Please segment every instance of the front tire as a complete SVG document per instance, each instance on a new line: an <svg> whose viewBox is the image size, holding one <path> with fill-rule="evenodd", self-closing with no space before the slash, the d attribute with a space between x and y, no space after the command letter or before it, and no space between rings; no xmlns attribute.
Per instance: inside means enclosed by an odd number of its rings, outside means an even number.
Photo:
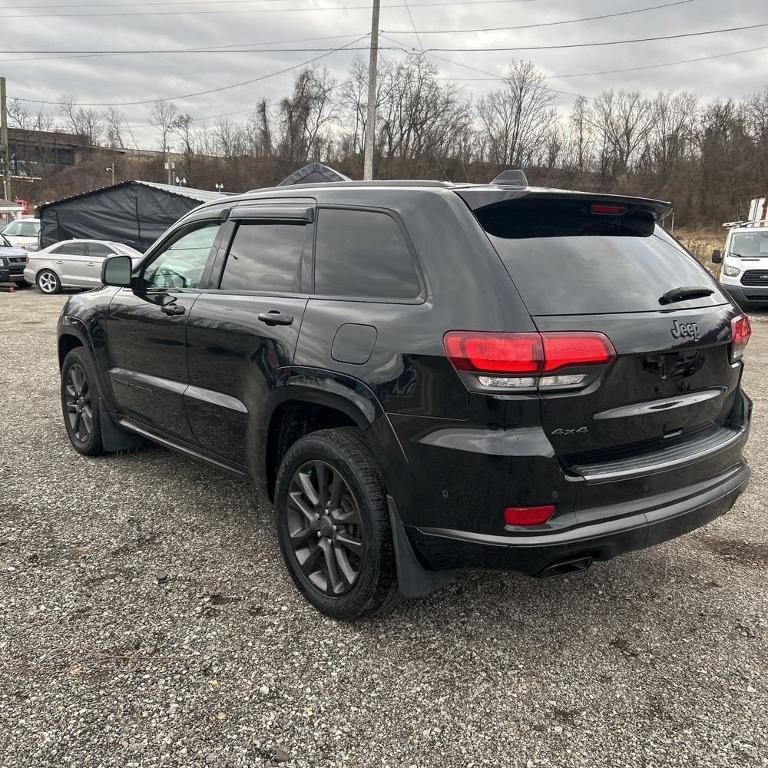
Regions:
<svg viewBox="0 0 768 768"><path fill-rule="evenodd" d="M69 439L76 451L84 455L91 456L103 455L104 451L103 447L99 406L99 393L95 367L88 353L82 348L75 348L66 355L61 372L61 403L65 426Z"/></svg>
<svg viewBox="0 0 768 768"><path fill-rule="evenodd" d="M41 292L47 295L51 295L59 293L61 290L61 282L57 274L51 270L45 269L40 272L37 276L37 285Z"/></svg>
<svg viewBox="0 0 768 768"><path fill-rule="evenodd" d="M396 571L385 489L368 448L356 430L345 428L311 433L295 443L283 458L276 481L275 506L280 547L291 577L299 590L312 605L324 614L337 619L349 620L385 611L397 601Z"/></svg>

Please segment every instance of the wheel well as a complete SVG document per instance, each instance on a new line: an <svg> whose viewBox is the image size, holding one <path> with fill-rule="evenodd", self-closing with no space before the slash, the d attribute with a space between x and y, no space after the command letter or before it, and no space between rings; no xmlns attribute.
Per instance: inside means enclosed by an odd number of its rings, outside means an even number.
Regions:
<svg viewBox="0 0 768 768"><path fill-rule="evenodd" d="M35 275L35 283L37 284L40 274L44 272L50 272L54 274L59 277L57 273L50 267L46 266L39 268Z"/></svg>
<svg viewBox="0 0 768 768"><path fill-rule="evenodd" d="M276 476L283 456L294 443L309 433L324 429L357 426L354 420L344 413L332 407L299 401L290 401L279 406L272 415L267 437L266 468L269 498L273 501Z"/></svg>
<svg viewBox="0 0 768 768"><path fill-rule="evenodd" d="M65 334L60 337L58 342L59 364L60 370L67 355L72 349L83 346L81 341L77 337L70 334Z"/></svg>

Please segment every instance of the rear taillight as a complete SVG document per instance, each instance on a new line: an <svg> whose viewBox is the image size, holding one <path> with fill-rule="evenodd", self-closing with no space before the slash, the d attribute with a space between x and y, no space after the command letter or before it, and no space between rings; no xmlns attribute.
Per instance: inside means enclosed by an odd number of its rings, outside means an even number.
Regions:
<svg viewBox="0 0 768 768"><path fill-rule="evenodd" d="M613 345L604 334L597 332L552 332L508 333L452 331L444 335L444 345L447 356L458 371L470 373L482 389L523 389L580 386L591 376L581 368L609 363L616 355Z"/></svg>
<svg viewBox="0 0 768 768"><path fill-rule="evenodd" d="M627 207L611 204L592 204L590 207L590 212L594 215L621 215L627 211Z"/></svg>
<svg viewBox="0 0 768 768"><path fill-rule="evenodd" d="M731 359L733 363L743 358L743 353L751 335L751 324L747 315L742 314L731 319L732 340Z"/></svg>

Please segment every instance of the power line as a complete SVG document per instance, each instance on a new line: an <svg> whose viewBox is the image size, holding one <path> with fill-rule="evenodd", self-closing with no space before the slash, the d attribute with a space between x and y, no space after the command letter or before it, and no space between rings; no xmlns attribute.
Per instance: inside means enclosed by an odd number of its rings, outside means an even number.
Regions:
<svg viewBox="0 0 768 768"><path fill-rule="evenodd" d="M698 0L676 0L673 2L669 2L657 5L591 16L539 23L509 26L463 29L421 30L417 33L411 30L383 30L395 34L440 35L438 34L479 33L518 30L549 27L619 17L653 11L691 3Z"/></svg>
<svg viewBox="0 0 768 768"><path fill-rule="evenodd" d="M367 36L366 34L345 45L331 49L327 49L320 55L294 65L248 80L193 93L166 97L159 97L145 100L124 102L78 103L78 107L88 106L90 107L97 106L101 107L108 106L118 107L123 106L136 106L150 104L160 101L174 101L216 93L262 81L311 64L328 56L333 53L345 50L359 50L351 47ZM58 101L48 101L20 98L16 101L47 105L60 105Z"/></svg>
<svg viewBox="0 0 768 768"><path fill-rule="evenodd" d="M639 38L546 45L491 47L432 47L423 49L423 53L440 52L505 52L535 50L552 50L597 47L649 42L696 37L762 28L768 27L768 22L735 27ZM337 49L319 48L270 48L243 48L236 50L223 50L219 48L198 48L193 50L185 49L140 49L116 51L88 50L61 50L53 51L31 50L19 50L5 51L10 54L42 54L46 53L59 54L106 54L121 55L126 53L155 54L204 53L208 54L282 52L311 52L332 51ZM412 52L418 49L402 43L397 47L389 47L384 50L401 50L405 52ZM362 48L349 50L367 50L367 46Z"/></svg>
<svg viewBox="0 0 768 768"><path fill-rule="evenodd" d="M273 41L261 41L246 43L230 44L211 47L199 47L183 49L179 49L179 52L214 52L219 51L227 53L227 49L236 49L245 46L286 44L322 40L330 40L361 35L365 37L365 33L359 31L347 33L303 38L285 39ZM82 53L70 52L74 55L51 55L32 58L0 59L0 64L21 62L25 63L52 60L135 55L145 53L145 51L115 51L87 52ZM240 51L232 50L236 53Z"/></svg>
<svg viewBox="0 0 768 768"><path fill-rule="evenodd" d="M241 14L292 13L298 12L303 13L342 10L369 10L371 5L361 5L314 7L310 6L287 8L266 8L239 10L235 11L231 9L202 10L184 11L127 11L100 13L73 13L65 14L57 13L35 14L3 14L3 20L21 18L25 19L107 17L127 17L150 16L230 14L236 13ZM446 0L446 2L421 2L411 3L411 7L425 7L442 8L448 6L456 6L505 4L525 2L535 2L539 0L479 0L469 3L464 0ZM382 6L382 8L406 8L405 4L391 4Z"/></svg>

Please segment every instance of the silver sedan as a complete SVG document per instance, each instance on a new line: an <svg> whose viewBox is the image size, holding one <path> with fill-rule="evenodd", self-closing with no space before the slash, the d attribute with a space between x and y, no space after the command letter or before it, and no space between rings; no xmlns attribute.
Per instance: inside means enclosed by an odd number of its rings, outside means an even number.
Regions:
<svg viewBox="0 0 768 768"><path fill-rule="evenodd" d="M111 241L83 239L74 239L55 244L39 251L29 254L27 263L23 273L24 278L29 284L37 285L44 294L56 294L63 288L93 288L100 286L102 264L105 259L114 255L128 255L136 265L143 255L129 246Z"/></svg>

